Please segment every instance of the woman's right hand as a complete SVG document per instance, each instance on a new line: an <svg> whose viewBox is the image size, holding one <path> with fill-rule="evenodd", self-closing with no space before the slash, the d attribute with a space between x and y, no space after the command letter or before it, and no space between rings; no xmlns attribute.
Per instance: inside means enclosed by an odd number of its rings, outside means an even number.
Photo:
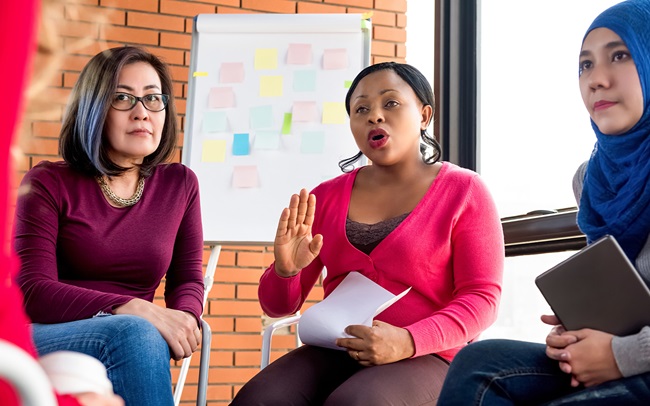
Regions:
<svg viewBox="0 0 650 406"><path fill-rule="evenodd" d="M114 314L129 314L139 316L147 320L153 324L168 344L170 349L170 354L173 359L177 361L190 356L193 352L197 350L198 346L201 341L201 334L195 317L188 313L183 311L161 307L145 300L135 298L114 310Z"/></svg>
<svg viewBox="0 0 650 406"><path fill-rule="evenodd" d="M275 271L280 277L289 277L295 275L302 269L311 263L318 255L322 246L323 238L320 234L312 237L311 231L315 213L316 199L315 195L307 193L306 189L302 189L299 194L292 195L289 207L283 210L279 222L274 243Z"/></svg>

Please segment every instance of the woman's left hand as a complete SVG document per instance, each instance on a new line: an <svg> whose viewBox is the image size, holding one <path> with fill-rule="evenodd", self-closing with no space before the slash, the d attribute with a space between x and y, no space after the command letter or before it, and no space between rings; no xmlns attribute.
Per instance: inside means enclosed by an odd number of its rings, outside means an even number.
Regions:
<svg viewBox="0 0 650 406"><path fill-rule="evenodd" d="M572 375L572 386L577 386L582 383L587 387L594 386L609 381L621 378L622 374L619 370L614 357L612 347L612 343L613 335L600 331L589 329L582 329L575 331L568 331L563 334L570 334L577 338L576 342L565 347L564 351L552 352L547 351L547 355L552 358L560 361L560 367L564 372Z"/></svg>
<svg viewBox="0 0 650 406"><path fill-rule="evenodd" d="M350 356L364 366L370 366L386 364L396 362L400 360L412 357L415 353L415 346L411 335L409 331L380 321L373 321L373 326L369 327L361 325L351 325L346 328L345 332L350 335L354 336L354 338L341 338L336 340L336 345L346 348Z"/></svg>

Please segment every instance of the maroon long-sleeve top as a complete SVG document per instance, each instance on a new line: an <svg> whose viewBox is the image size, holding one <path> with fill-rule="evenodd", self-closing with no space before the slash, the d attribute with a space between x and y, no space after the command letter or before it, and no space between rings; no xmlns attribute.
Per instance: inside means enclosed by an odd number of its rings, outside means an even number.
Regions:
<svg viewBox="0 0 650 406"><path fill-rule="evenodd" d="M180 164L159 165L146 181L141 199L133 207L115 208L108 203L95 179L75 171L64 162L42 162L30 170L22 180L16 211L15 249L21 261L18 280L25 296L26 311L34 323L58 323L89 318L101 311L109 312L135 298L152 301L162 278L166 276L165 299L166 307L189 312L198 319L202 311L203 290L202 273L202 229L197 177L190 169Z"/></svg>

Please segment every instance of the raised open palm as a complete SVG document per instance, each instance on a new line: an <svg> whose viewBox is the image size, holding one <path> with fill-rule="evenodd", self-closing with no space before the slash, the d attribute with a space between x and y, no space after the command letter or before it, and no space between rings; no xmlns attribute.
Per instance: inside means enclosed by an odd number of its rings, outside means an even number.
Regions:
<svg viewBox="0 0 650 406"><path fill-rule="evenodd" d="M319 234L312 237L311 233L316 203L316 196L307 193L306 189L302 189L299 194L292 195L289 206L283 210L279 222L274 243L275 270L279 275L287 277L297 274L300 270L310 264L319 253L322 246L323 236Z"/></svg>

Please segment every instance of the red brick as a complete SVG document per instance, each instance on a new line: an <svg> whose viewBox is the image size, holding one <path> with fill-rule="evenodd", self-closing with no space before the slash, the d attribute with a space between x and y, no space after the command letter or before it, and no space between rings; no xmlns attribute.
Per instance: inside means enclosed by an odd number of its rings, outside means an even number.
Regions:
<svg viewBox="0 0 650 406"><path fill-rule="evenodd" d="M161 32L160 35L160 44L162 47L175 48L189 50L191 47L191 34L179 34L175 33Z"/></svg>
<svg viewBox="0 0 650 406"><path fill-rule="evenodd" d="M243 315L254 316L263 314L258 301L248 301L226 300L216 300L214 301L210 301L209 312L208 314L213 315L226 316L234 315L238 316Z"/></svg>
<svg viewBox="0 0 650 406"><path fill-rule="evenodd" d="M389 56L392 57L396 55L395 43L393 42L377 41L373 40L371 45L372 53L375 55Z"/></svg>
<svg viewBox="0 0 650 406"><path fill-rule="evenodd" d="M40 138L30 138L24 145L23 149L26 154L33 155L56 156L58 153L58 139Z"/></svg>
<svg viewBox="0 0 650 406"><path fill-rule="evenodd" d="M298 2L297 7L297 13L300 14L335 13L339 13L343 14L346 12L346 8L342 6L322 4L318 3Z"/></svg>
<svg viewBox="0 0 650 406"><path fill-rule="evenodd" d="M186 100L180 99L176 99L175 102L178 114L185 114L186 112Z"/></svg>
<svg viewBox="0 0 650 406"><path fill-rule="evenodd" d="M397 28L377 26L373 26L373 39L378 40L383 40L388 41L406 43L406 30L401 28Z"/></svg>
<svg viewBox="0 0 650 406"><path fill-rule="evenodd" d="M367 8L372 8L373 6L373 0L323 0L325 4L326 3L341 5L346 6L351 6Z"/></svg>
<svg viewBox="0 0 650 406"><path fill-rule="evenodd" d="M104 40L134 44L153 45L159 45L159 33L156 31L145 29L127 27L117 26L112 26L104 25L100 31L99 38Z"/></svg>
<svg viewBox="0 0 650 406"><path fill-rule="evenodd" d="M205 316L204 319L210 326L213 332L213 333L218 332L234 332L234 317L221 317Z"/></svg>
<svg viewBox="0 0 650 406"><path fill-rule="evenodd" d="M235 299L235 286L233 285L218 284L214 284L210 293L210 298L227 299Z"/></svg>
<svg viewBox="0 0 650 406"><path fill-rule="evenodd" d="M348 13L361 13L372 12L371 21L372 25L396 26L396 14L393 12L374 10L362 9L352 8L348 8Z"/></svg>
<svg viewBox="0 0 650 406"><path fill-rule="evenodd" d="M239 284L236 289L237 293L236 295L237 299L252 300L258 300L258 284Z"/></svg>
<svg viewBox="0 0 650 406"><path fill-rule="evenodd" d="M136 27L162 30L183 32L185 27L184 18L180 17L157 14L134 12L127 12L127 25Z"/></svg>
<svg viewBox="0 0 650 406"><path fill-rule="evenodd" d="M87 38L91 38L96 39L98 36L98 25L95 23L91 23L79 21L71 21L67 20L64 24L60 24L58 28L58 35L65 37Z"/></svg>
<svg viewBox="0 0 650 406"><path fill-rule="evenodd" d="M380 10L384 10L395 11L405 13L407 10L407 0L375 0L375 8Z"/></svg>
<svg viewBox="0 0 650 406"><path fill-rule="evenodd" d="M103 7L79 5L75 5L65 4L65 15L67 19L81 21L97 23L104 23L120 25L121 24L125 24L125 12L120 10Z"/></svg>
<svg viewBox="0 0 650 406"><path fill-rule="evenodd" d="M111 8L131 10L147 11L154 12L158 12L158 0L136 0L138 1L130 0L100 0L100 6Z"/></svg>
<svg viewBox="0 0 650 406"><path fill-rule="evenodd" d="M271 1L265 0L242 0L241 8L268 12L273 13L285 13L292 14L296 12L296 1L280 0L275 0Z"/></svg>
<svg viewBox="0 0 650 406"><path fill-rule="evenodd" d="M263 253L259 252L239 252L237 255L237 266L248 267L264 267L265 261L265 257Z"/></svg>
<svg viewBox="0 0 650 406"><path fill-rule="evenodd" d="M121 45L120 43L112 42L108 42L101 40L87 40L76 38L64 38L63 41L64 42L63 47L67 53L91 56L93 56L104 50ZM105 28L101 25L99 28L100 31Z"/></svg>
<svg viewBox="0 0 650 406"><path fill-rule="evenodd" d="M201 2L224 6L229 6L239 8L240 6L241 0L201 0Z"/></svg>
<svg viewBox="0 0 650 406"><path fill-rule="evenodd" d="M259 367L261 362L261 351L239 351L235 353L235 366L248 366Z"/></svg>
<svg viewBox="0 0 650 406"><path fill-rule="evenodd" d="M67 55L63 60L60 68L64 71L75 71L79 72L83 69L90 59L90 56L85 56Z"/></svg>
<svg viewBox="0 0 650 406"><path fill-rule="evenodd" d="M175 99L175 101L181 100L185 100L182 94L183 84L179 82L173 82L173 92ZM179 125L181 124L180 122Z"/></svg>
<svg viewBox="0 0 650 406"><path fill-rule="evenodd" d="M238 8L219 6L217 6L217 13L222 14L256 14L261 13L260 11L246 10L245 10Z"/></svg>
<svg viewBox="0 0 650 406"><path fill-rule="evenodd" d="M259 372L259 368L211 368L208 375L209 382L212 384L219 383L241 383L246 382Z"/></svg>
<svg viewBox="0 0 650 406"><path fill-rule="evenodd" d="M396 44L396 56L402 58L406 58L406 52L407 54L406 46L403 44Z"/></svg>
<svg viewBox="0 0 650 406"><path fill-rule="evenodd" d="M160 9L160 13L169 14L180 16L186 16L193 17L199 14L210 14L216 12L216 6L214 5L173 0L161 0Z"/></svg>
<svg viewBox="0 0 650 406"><path fill-rule="evenodd" d="M239 333L257 333L261 334L262 330L263 330L261 317L235 317L235 331Z"/></svg>
<svg viewBox="0 0 650 406"><path fill-rule="evenodd" d="M212 341L212 348L216 350L221 349L232 349L239 350L244 349L257 350L261 348L262 340L262 336L259 334L215 334Z"/></svg>
<svg viewBox="0 0 650 406"><path fill-rule="evenodd" d="M234 358L235 356L233 351L211 351L210 366L234 366Z"/></svg>
<svg viewBox="0 0 650 406"><path fill-rule="evenodd" d="M262 269L247 269L227 268L223 268L218 266L215 273L215 281L222 282L237 282L258 283L263 271Z"/></svg>
<svg viewBox="0 0 650 406"><path fill-rule="evenodd" d="M61 122L34 122L32 125L32 136L37 137L56 138L58 139L61 127Z"/></svg>
<svg viewBox="0 0 650 406"><path fill-rule="evenodd" d="M396 23L397 27L404 28L407 26L407 18L406 14L397 14L397 19Z"/></svg>

